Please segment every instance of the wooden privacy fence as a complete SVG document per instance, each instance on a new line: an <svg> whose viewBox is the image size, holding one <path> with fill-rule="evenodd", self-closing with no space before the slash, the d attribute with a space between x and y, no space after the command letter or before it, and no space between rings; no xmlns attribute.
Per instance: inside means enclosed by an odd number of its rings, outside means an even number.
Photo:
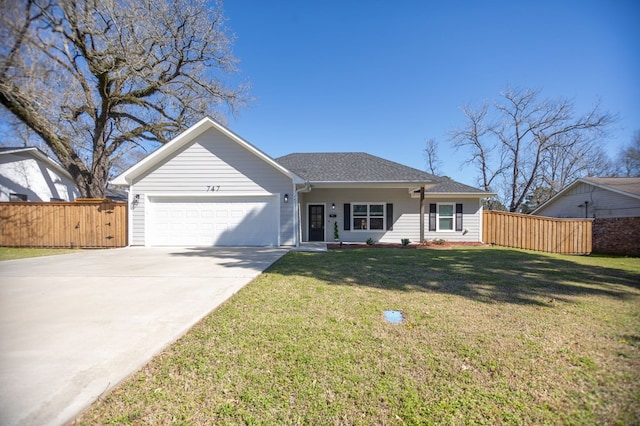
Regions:
<svg viewBox="0 0 640 426"><path fill-rule="evenodd" d="M564 254L590 254L592 250L592 225L593 219L561 219L495 211L483 211L483 242L501 246Z"/></svg>
<svg viewBox="0 0 640 426"><path fill-rule="evenodd" d="M13 247L90 248L104 248L123 247L127 245L127 203L115 203L108 200L85 200L73 202L0 202L0 246Z"/></svg>

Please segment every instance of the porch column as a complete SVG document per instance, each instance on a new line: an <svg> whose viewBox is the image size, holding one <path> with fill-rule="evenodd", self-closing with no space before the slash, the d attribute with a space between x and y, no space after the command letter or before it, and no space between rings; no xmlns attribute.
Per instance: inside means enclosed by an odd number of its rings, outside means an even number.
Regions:
<svg viewBox="0 0 640 426"><path fill-rule="evenodd" d="M423 185L420 189L420 209L419 207L420 215L420 239L419 244L423 243L425 238L424 229L424 219L425 209L424 205L425 193L425 188Z"/></svg>

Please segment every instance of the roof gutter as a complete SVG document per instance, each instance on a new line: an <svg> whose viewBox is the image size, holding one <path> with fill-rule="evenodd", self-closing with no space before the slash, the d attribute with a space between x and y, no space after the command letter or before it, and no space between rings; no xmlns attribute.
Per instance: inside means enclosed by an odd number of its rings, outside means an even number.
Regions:
<svg viewBox="0 0 640 426"><path fill-rule="evenodd" d="M312 187L319 188L401 188L410 190L414 188L423 186L428 189L438 184L435 182L427 182L401 181L326 181L313 181L308 182Z"/></svg>

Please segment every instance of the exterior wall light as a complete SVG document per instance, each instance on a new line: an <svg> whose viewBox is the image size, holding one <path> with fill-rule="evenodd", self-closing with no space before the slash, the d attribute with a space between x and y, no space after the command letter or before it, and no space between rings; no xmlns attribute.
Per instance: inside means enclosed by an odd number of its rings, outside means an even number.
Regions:
<svg viewBox="0 0 640 426"><path fill-rule="evenodd" d="M133 209L137 207L140 201L140 194L135 194L134 196L133 194L133 198L131 202L131 208Z"/></svg>
<svg viewBox="0 0 640 426"><path fill-rule="evenodd" d="M331 207L333 211L334 209L335 211L335 203L332 203Z"/></svg>
<svg viewBox="0 0 640 426"><path fill-rule="evenodd" d="M288 203L289 199L289 195L287 194L285 194L284 197L284 203Z"/></svg>

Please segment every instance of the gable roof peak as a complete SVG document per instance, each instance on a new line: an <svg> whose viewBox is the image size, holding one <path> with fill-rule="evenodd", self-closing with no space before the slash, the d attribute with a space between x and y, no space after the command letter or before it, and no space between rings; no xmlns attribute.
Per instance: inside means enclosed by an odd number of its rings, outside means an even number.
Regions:
<svg viewBox="0 0 640 426"><path fill-rule="evenodd" d="M0 147L0 154L5 154L9 155L13 154L26 155L41 161L47 164L61 174L69 179L73 180L71 174L59 163L38 147L32 146L9 146L5 147Z"/></svg>
<svg viewBox="0 0 640 426"><path fill-rule="evenodd" d="M576 179L570 184L561 189L559 192L532 211L531 214L535 215L542 211L562 197L570 190L581 184L594 186L595 187L625 195L633 198L640 199L640 177L585 177Z"/></svg>
<svg viewBox="0 0 640 426"><path fill-rule="evenodd" d="M279 164L271 157L244 139L221 124L209 117L205 117L153 152L142 160L109 182L114 185L125 186L130 185L135 178L141 175L145 172L156 167L163 159L168 158L182 147L192 142L199 136L209 130L214 129L227 137L227 139L241 146L282 173L292 178L294 182L303 182L300 178Z"/></svg>

